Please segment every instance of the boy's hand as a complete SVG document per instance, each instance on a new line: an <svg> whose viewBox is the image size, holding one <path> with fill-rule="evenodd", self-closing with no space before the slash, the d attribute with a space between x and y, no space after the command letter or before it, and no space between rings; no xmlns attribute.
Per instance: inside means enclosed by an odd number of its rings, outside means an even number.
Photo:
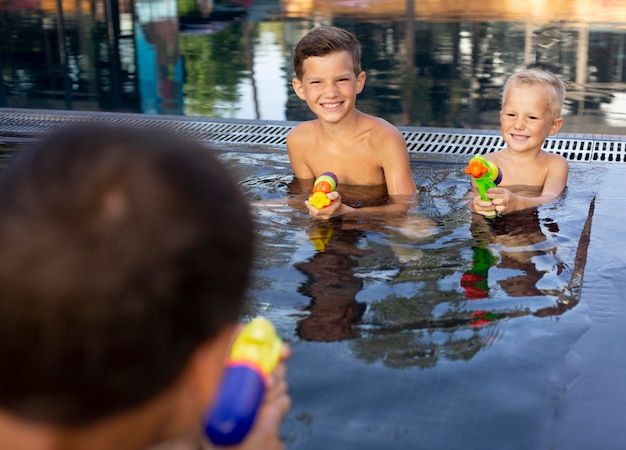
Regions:
<svg viewBox="0 0 626 450"><path fill-rule="evenodd" d="M517 204L517 196L507 189L505 188L495 187L487 190L486 194L491 200L491 204L493 205L493 209L498 213L503 214L514 211L520 209Z"/></svg>
<svg viewBox="0 0 626 450"><path fill-rule="evenodd" d="M289 410L291 406L291 399L287 393L288 386L285 378L286 372L286 366L285 362L291 355L291 350L289 346L284 344L281 360L269 377L267 389L263 403L259 411L252 429L240 447L236 447L242 450L283 450L284 447L280 439L280 427L284 416Z"/></svg>
<svg viewBox="0 0 626 450"><path fill-rule="evenodd" d="M347 212L352 209L352 208L342 203L340 195L336 190L327 194L328 198L332 201L329 205L323 208L318 209L313 206L306 199L305 204L309 211L311 217L322 219L329 219L332 217L343 214Z"/></svg>
<svg viewBox="0 0 626 450"><path fill-rule="evenodd" d="M280 361L268 379L268 384L263 403L258 412L253 426L243 442L239 446L219 447L214 447L208 446L207 449L220 448L232 450L285 450L280 438L280 427L284 417L291 407L291 399L288 393L288 386L285 378L286 372L286 366L285 362L291 355L291 350L289 346L284 344Z"/></svg>
<svg viewBox="0 0 626 450"><path fill-rule="evenodd" d="M486 196L492 200L484 201L479 195L475 195L472 200L471 208L474 212L488 217L494 215L494 213L504 214L515 211L524 207L519 202L519 196L518 196L505 188L497 187L486 190Z"/></svg>
<svg viewBox="0 0 626 450"><path fill-rule="evenodd" d="M470 207L471 210L476 213L484 216L491 217L495 215L496 211L493 204L491 200L486 201L482 199L480 195L475 195L472 200Z"/></svg>

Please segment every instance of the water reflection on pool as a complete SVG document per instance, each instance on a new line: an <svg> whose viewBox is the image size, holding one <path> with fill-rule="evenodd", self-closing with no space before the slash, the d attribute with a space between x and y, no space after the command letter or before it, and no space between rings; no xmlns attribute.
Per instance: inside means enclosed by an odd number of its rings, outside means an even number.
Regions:
<svg viewBox="0 0 626 450"><path fill-rule="evenodd" d="M421 196L402 227L396 220L363 217L324 222L313 221L287 202L302 200L288 194L290 180L287 155L279 153L227 153L222 156L236 167L247 195L254 201L259 234L251 299L254 310L271 318L295 349L288 376L295 402L283 429L289 449L350 448L370 449L441 448L545 448L560 391L584 369L566 358L569 351L589 327L585 308L577 308L587 240L584 230L595 194L587 188L603 177L603 169L573 165L566 196L548 205L489 221L468 212L465 198L469 184L460 164L414 163L413 171Z"/></svg>
<svg viewBox="0 0 626 450"><path fill-rule="evenodd" d="M161 0L109 0L91 6L88 2L62 1L62 16L47 2L6 0L0 4L0 60L4 83L0 84L0 106L39 108L101 110L268 120L303 120L311 117L306 105L293 94L290 83L292 77L291 52L300 37L318 24L341 26L355 33L363 43L363 66L369 77L358 104L362 110L383 117L397 125L492 129L497 127L500 92L506 76L525 65L539 63L551 67L567 81L569 88L563 132L614 134L626 133L626 118L622 105L626 90L626 0L535 1L531 4L488 0L446 1L442 0L344 1L310 1L268 0L220 2L219 14L202 16L201 8L214 2ZM114 20L106 21L108 7Z"/></svg>

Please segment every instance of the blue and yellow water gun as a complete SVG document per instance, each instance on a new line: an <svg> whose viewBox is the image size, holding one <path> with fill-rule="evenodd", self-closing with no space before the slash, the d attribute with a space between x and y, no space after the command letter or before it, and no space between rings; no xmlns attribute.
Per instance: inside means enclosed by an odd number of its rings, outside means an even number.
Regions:
<svg viewBox="0 0 626 450"><path fill-rule="evenodd" d="M468 166L465 169L465 173L472 176L483 201L490 201L491 199L487 197L486 192L490 188L495 187L502 181L502 174L498 167L492 162L480 156L474 156L469 162ZM495 214L487 217L492 218L496 216Z"/></svg>
<svg viewBox="0 0 626 450"><path fill-rule="evenodd" d="M246 324L233 345L226 369L215 404L209 414L205 417L204 426L205 433L212 443L218 446L229 446L239 444L245 437L251 428L266 391L267 379L278 363L282 352L282 341L278 336L272 323L262 317L257 317L250 322Z"/></svg>

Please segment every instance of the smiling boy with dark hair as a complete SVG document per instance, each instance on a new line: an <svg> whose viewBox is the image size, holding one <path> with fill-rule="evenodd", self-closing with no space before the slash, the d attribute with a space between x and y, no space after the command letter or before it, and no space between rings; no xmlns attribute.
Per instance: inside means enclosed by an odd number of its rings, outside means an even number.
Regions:
<svg viewBox="0 0 626 450"><path fill-rule="evenodd" d="M292 130L286 139L291 164L295 177L301 181L303 186L312 185L315 178L328 171L332 172L337 176L340 189L327 195L333 202L329 205L319 210L306 202L309 212L313 217L327 218L357 211L362 214L381 212L394 212L407 210L407 198L416 194L416 186L411 171L406 141L398 129L383 119L360 112L356 107L356 98L365 86L366 75L360 65L361 45L353 34L337 27L320 27L312 30L300 40L295 49L293 59L296 76L291 82L298 97L305 101L317 119L301 123ZM341 200L341 186L359 186L384 187L391 201L383 206L369 206L357 208Z"/></svg>

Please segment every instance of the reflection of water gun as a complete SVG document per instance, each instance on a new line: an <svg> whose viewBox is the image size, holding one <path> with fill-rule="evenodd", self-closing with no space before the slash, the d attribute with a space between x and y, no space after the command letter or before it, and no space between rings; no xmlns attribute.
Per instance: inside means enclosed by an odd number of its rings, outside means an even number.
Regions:
<svg viewBox="0 0 626 450"><path fill-rule="evenodd" d="M265 392L267 378L280 360L282 348L282 341L277 335L274 327L268 320L261 317L257 317L245 326L234 343L218 395L211 412L205 418L205 433L214 444L223 446L236 445L242 441L250 429L263 399Z"/></svg>
<svg viewBox="0 0 626 450"><path fill-rule="evenodd" d="M491 200L486 195L487 190L499 184L502 179L502 174L498 167L492 162L480 156L474 156L470 161L468 165L465 169L465 173L472 176L475 182L482 200L487 201ZM487 217L496 217L494 215Z"/></svg>
<svg viewBox="0 0 626 450"><path fill-rule="evenodd" d="M333 233L333 228L327 227L312 226L308 231L309 239L313 245L315 250L318 251L324 252L328 244L332 237Z"/></svg>
<svg viewBox="0 0 626 450"><path fill-rule="evenodd" d="M496 259L488 248L480 247L473 247L472 268L464 273L461 277L460 283L465 291L466 300L477 300L487 298L489 293L488 280L488 274L489 268L495 264Z"/></svg>
<svg viewBox="0 0 626 450"><path fill-rule="evenodd" d="M331 172L324 172L315 180L311 195L308 200L310 204L319 209L329 205L331 201L327 196L327 194L335 190L338 183L336 175Z"/></svg>
<svg viewBox="0 0 626 450"><path fill-rule="evenodd" d="M478 327L486 325L496 320L497 318L496 314L488 311L476 311L472 313L472 320L469 325L473 327Z"/></svg>

